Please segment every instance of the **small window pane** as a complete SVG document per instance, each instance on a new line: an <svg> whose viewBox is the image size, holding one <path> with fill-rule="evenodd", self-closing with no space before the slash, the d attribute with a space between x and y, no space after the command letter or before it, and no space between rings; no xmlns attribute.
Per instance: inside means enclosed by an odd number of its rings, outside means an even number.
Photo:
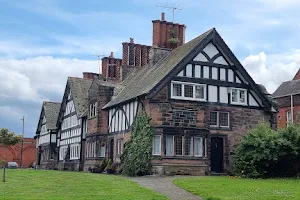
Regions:
<svg viewBox="0 0 300 200"><path fill-rule="evenodd" d="M204 88L206 87L197 85L195 87L195 98L200 99L204 99Z"/></svg>
<svg viewBox="0 0 300 200"><path fill-rule="evenodd" d="M238 100L238 93L237 95L238 91L237 89L232 89L232 102L238 102L237 98Z"/></svg>
<svg viewBox="0 0 300 200"><path fill-rule="evenodd" d="M193 98L193 86L191 85L184 85L184 97Z"/></svg>
<svg viewBox="0 0 300 200"><path fill-rule="evenodd" d="M153 143L153 155L161 155L161 139L160 135L156 135L154 138Z"/></svg>
<svg viewBox="0 0 300 200"><path fill-rule="evenodd" d="M210 126L218 126L218 112L210 112Z"/></svg>
<svg viewBox="0 0 300 200"><path fill-rule="evenodd" d="M223 127L229 127L229 113L227 112L220 112L219 114L219 118L220 126Z"/></svg>
<svg viewBox="0 0 300 200"><path fill-rule="evenodd" d="M185 150L185 155L192 155L193 146L192 145L192 138L190 137L185 137L185 144L184 142Z"/></svg>
<svg viewBox="0 0 300 200"><path fill-rule="evenodd" d="M240 92L240 101L241 103L245 103L245 98L246 100L245 95L245 91L243 90L238 91Z"/></svg>
<svg viewBox="0 0 300 200"><path fill-rule="evenodd" d="M197 156L202 157L203 155L203 146L202 137L195 137L194 140L194 152L195 150L194 155Z"/></svg>
<svg viewBox="0 0 300 200"><path fill-rule="evenodd" d="M173 83L173 96L176 96L181 97L182 95L182 85L180 84Z"/></svg>
<svg viewBox="0 0 300 200"><path fill-rule="evenodd" d="M176 136L174 137L175 147L175 155L183 155L182 148L182 136Z"/></svg>
<svg viewBox="0 0 300 200"><path fill-rule="evenodd" d="M166 156L173 156L173 136L166 136Z"/></svg>

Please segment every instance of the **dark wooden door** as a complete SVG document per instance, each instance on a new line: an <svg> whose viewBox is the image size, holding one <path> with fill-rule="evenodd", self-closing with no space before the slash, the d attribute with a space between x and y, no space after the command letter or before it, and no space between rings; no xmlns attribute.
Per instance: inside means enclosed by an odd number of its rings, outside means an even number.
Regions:
<svg viewBox="0 0 300 200"><path fill-rule="evenodd" d="M211 140L211 171L219 173L222 173L223 171L223 138L217 137L212 137Z"/></svg>
<svg viewBox="0 0 300 200"><path fill-rule="evenodd" d="M110 144L110 158L113 162L114 154L114 139L111 139Z"/></svg>

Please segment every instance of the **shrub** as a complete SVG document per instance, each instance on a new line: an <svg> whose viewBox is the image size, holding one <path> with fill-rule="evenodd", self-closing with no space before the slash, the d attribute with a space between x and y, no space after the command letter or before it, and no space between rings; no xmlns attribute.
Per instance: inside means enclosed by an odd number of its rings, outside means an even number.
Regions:
<svg viewBox="0 0 300 200"><path fill-rule="evenodd" d="M250 131L242 140L236 149L234 157L235 165L235 171L238 175L255 178L260 177L267 177L290 176L296 176L300 169L300 127L297 125L291 125L284 129L278 131L274 131L267 125L260 125L260 126Z"/></svg>
<svg viewBox="0 0 300 200"><path fill-rule="evenodd" d="M140 176L145 175L149 173L152 167L151 163L152 157L152 142L154 135L154 131L150 124L150 119L144 110L142 113L138 114L132 126L131 139L125 143L125 147L123 155L121 157L121 167L122 173L131 176Z"/></svg>

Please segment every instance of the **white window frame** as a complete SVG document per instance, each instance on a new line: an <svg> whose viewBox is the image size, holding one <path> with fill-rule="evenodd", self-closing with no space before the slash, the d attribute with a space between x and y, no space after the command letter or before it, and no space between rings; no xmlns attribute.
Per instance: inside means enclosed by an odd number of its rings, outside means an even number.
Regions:
<svg viewBox="0 0 300 200"><path fill-rule="evenodd" d="M194 139L193 143L194 147L193 152L195 157L204 157L203 152L204 154L203 149L203 143L204 137L199 136L195 136ZM201 146L200 146L202 150L200 152L202 153L200 154L199 155L195 153L195 147L196 147L195 143L196 139L199 139L200 141Z"/></svg>
<svg viewBox="0 0 300 200"><path fill-rule="evenodd" d="M152 155L159 155L160 157L161 153L161 144L162 138L161 137L163 136L159 135L154 135L152 149ZM155 145L154 147L155 143L155 137L159 137L159 153L155 153L154 151L155 149Z"/></svg>
<svg viewBox="0 0 300 200"><path fill-rule="evenodd" d="M70 145L70 160L74 160L79 159L80 151L80 149L79 144L72 144L74 145Z"/></svg>
<svg viewBox="0 0 300 200"><path fill-rule="evenodd" d="M247 91L248 93L247 89L237 88L231 88L230 93L230 100L231 104L243 105L247 105ZM232 94L233 90L237 90L237 102L232 101ZM240 102L240 92L243 91L245 92L245 102Z"/></svg>
<svg viewBox="0 0 300 200"><path fill-rule="evenodd" d="M230 112L226 111L210 111L210 113L212 112L216 112L217 114L217 125L210 125L210 127L219 128L229 128L230 126ZM228 126L221 126L220 123L220 113L227 113L228 115Z"/></svg>
<svg viewBox="0 0 300 200"><path fill-rule="evenodd" d="M292 122L291 110L287 110L289 111L286 111L286 119L287 125L291 124Z"/></svg>
<svg viewBox="0 0 300 200"><path fill-rule="evenodd" d="M188 100L199 101L207 101L206 98L207 94L206 93L206 89L207 85L205 84L199 84L187 82L171 81L171 98L174 99ZM188 85L193 86L193 98L188 97L184 97L184 85ZM196 98L196 86L200 86L204 87L204 98ZM175 84L181 84L181 96L174 96L173 93L173 85Z"/></svg>
<svg viewBox="0 0 300 200"><path fill-rule="evenodd" d="M230 113L226 111L218 111L218 120L218 124L220 128L229 128L230 126ZM228 115L228 126L221 126L220 121L220 114L219 113L227 113Z"/></svg>

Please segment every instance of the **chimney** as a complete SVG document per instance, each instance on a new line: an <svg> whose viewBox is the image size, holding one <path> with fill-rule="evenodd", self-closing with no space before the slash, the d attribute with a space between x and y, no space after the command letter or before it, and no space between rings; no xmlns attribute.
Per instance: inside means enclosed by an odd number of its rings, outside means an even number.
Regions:
<svg viewBox="0 0 300 200"><path fill-rule="evenodd" d="M114 52L111 52L110 56L108 57L103 57L102 60L102 78L105 80L112 80L117 82L120 81L121 76L120 72L120 68L122 63L122 60L117 58L114 58Z"/></svg>
<svg viewBox="0 0 300 200"><path fill-rule="evenodd" d="M165 13L161 13L161 20L154 20L152 21L153 25L153 41L152 45L157 47L164 48L170 48L172 49L177 47L185 43L185 32L186 26L183 24L181 24L170 22L165 21Z"/></svg>
<svg viewBox="0 0 300 200"><path fill-rule="evenodd" d="M161 21L165 21L165 13L163 11L161 14Z"/></svg>
<svg viewBox="0 0 300 200"><path fill-rule="evenodd" d="M134 38L130 38L130 43L134 43Z"/></svg>
<svg viewBox="0 0 300 200"><path fill-rule="evenodd" d="M98 79L99 78L99 74L91 72L83 72L83 78L88 79Z"/></svg>

